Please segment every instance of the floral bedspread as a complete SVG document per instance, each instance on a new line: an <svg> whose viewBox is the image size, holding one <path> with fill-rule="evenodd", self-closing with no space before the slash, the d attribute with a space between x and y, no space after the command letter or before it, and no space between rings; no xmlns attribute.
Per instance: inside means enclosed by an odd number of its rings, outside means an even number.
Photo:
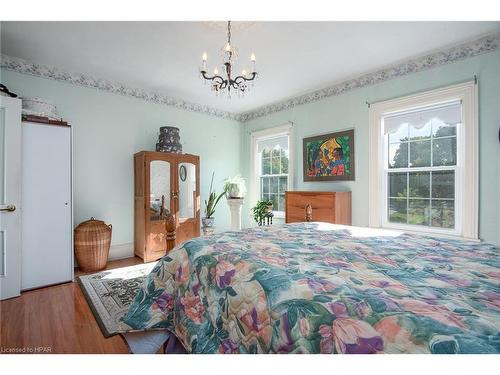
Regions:
<svg viewBox="0 0 500 375"><path fill-rule="evenodd" d="M405 234L394 232L319 223L299 223L287 225L248 229L240 232L227 232L185 242L159 261L140 290L124 319L134 329L166 328L175 334L189 352L196 353L500 353L500 248L488 244Z"/></svg>

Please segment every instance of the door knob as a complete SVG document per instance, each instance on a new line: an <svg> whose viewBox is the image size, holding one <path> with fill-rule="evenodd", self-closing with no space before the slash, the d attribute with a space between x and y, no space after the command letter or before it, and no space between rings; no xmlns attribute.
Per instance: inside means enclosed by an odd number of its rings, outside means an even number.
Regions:
<svg viewBox="0 0 500 375"><path fill-rule="evenodd" d="M10 205L0 205L0 211L3 211L12 212L16 210L16 206L12 204Z"/></svg>

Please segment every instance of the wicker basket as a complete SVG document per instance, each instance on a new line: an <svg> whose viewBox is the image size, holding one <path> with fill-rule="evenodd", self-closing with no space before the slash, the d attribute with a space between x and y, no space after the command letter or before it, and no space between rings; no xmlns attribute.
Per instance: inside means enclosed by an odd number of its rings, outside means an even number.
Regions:
<svg viewBox="0 0 500 375"><path fill-rule="evenodd" d="M97 271L105 269L108 258L112 232L112 225L106 225L103 221L97 220L92 217L90 220L81 223L75 228L74 235L75 255L79 266L84 272Z"/></svg>

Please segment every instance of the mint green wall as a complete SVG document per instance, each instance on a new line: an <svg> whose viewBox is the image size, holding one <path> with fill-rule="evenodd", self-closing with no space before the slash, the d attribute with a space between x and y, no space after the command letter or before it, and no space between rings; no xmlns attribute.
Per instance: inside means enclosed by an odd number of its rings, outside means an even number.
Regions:
<svg viewBox="0 0 500 375"><path fill-rule="evenodd" d="M500 244L500 146L498 142L498 129L500 125L500 51L498 51L361 89L259 118L241 125L236 122L100 91L2 70L0 80L20 96L38 96L54 102L63 117L72 124L74 140L74 213L75 225L93 215L113 224L113 244L125 244L133 241L133 173L132 156L137 150L154 150L158 127L165 125L180 126L184 152L200 155L202 198L206 198L212 170L216 171L217 188L221 188L223 178L239 173L249 178L251 132L293 121L295 129L295 189L314 190L351 190L353 194L353 225L368 225L368 109L365 103L389 99L469 80L476 73L479 79L480 151L480 237L490 242ZM356 169L356 182L302 182L302 138L312 135L355 127ZM229 229L229 211L225 202L221 202L216 214L217 230ZM244 226L254 225L248 213L252 202L246 201L243 213Z"/></svg>
<svg viewBox="0 0 500 375"><path fill-rule="evenodd" d="M239 173L240 161L240 137L241 127L238 122L155 104L90 88L81 87L60 82L2 70L0 80L12 91L21 96L44 98L56 104L61 115L72 125L74 148L74 219L75 225L93 216L113 224L113 244L133 243L133 153L143 150L154 150L159 126L170 125L179 127L183 152L199 155L201 160L201 198L207 197L212 170L216 172L217 189L222 189L223 178ZM217 229L222 230L229 229L230 223L229 210L225 202L221 201L215 216Z"/></svg>
<svg viewBox="0 0 500 375"><path fill-rule="evenodd" d="M480 238L500 245L500 145L498 141L498 130L500 126L500 50L495 52L478 56L455 63L399 78L361 89L357 89L342 95L325 99L253 120L245 124L242 136L242 171L248 178L250 166L250 133L254 131L283 124L289 121L294 122L295 170L295 190L352 190L352 205L353 225L364 226L368 225L368 109L366 103L394 98L470 80L476 73L479 80L479 108L480 124L479 128L480 168ZM356 180L352 182L303 182L302 165L302 139L305 137L350 128L355 128L355 146ZM252 225L250 216L245 214L243 218L246 225ZM252 205L248 201L243 212L247 213Z"/></svg>

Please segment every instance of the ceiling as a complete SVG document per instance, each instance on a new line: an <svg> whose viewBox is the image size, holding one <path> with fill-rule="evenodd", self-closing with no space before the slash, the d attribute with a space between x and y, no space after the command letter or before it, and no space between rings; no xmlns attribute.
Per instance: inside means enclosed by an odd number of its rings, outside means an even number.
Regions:
<svg viewBox="0 0 500 375"><path fill-rule="evenodd" d="M394 63L495 32L500 32L500 22L234 22L232 36L233 43L239 50L240 57L236 65L239 72L243 68L250 70L249 57L252 52L256 54L259 77L253 90L242 99L215 96L199 77L198 72L203 51L208 53L208 66L213 69L215 62L220 62L219 52L226 39L225 22L1 22L1 53L33 62L122 83L126 85L236 113L245 112L278 101L349 79Z"/></svg>

